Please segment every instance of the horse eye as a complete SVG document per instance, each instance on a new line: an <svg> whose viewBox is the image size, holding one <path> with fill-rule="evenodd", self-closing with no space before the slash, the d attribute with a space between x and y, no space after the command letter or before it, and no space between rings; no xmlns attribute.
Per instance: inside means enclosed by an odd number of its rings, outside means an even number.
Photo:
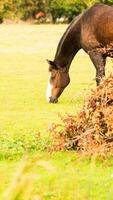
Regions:
<svg viewBox="0 0 113 200"><path fill-rule="evenodd" d="M50 79L51 78L53 80L55 78L56 74L57 73L53 72L52 71Z"/></svg>
<svg viewBox="0 0 113 200"><path fill-rule="evenodd" d="M54 74L52 75L51 76L52 81L55 77L55 74Z"/></svg>

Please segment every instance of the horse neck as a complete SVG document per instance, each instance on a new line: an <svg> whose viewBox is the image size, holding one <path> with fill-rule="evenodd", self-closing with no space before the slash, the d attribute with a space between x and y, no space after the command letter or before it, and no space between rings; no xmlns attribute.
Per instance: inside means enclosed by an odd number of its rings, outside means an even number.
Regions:
<svg viewBox="0 0 113 200"><path fill-rule="evenodd" d="M57 51L55 57L54 62L61 67L69 67L74 57L78 51L81 47L80 46L80 22L78 21L74 23L74 21L72 21L72 22L69 27L68 27L66 31L61 39L57 48Z"/></svg>

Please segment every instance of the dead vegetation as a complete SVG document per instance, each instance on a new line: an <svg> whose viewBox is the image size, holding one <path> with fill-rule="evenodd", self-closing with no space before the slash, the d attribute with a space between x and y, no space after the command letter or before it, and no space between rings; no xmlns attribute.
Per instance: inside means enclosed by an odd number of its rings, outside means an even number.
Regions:
<svg viewBox="0 0 113 200"><path fill-rule="evenodd" d="M107 79L103 80L100 85L96 89L91 91L91 93L86 100L83 109L77 114L73 116L69 115L68 115L61 119L63 123L59 124L53 124L50 130L52 137L52 145L51 150L53 151L64 150L76 150L77 152L85 154L90 156L95 154L104 157L109 154L109 155L113 155L113 75L110 75Z"/></svg>

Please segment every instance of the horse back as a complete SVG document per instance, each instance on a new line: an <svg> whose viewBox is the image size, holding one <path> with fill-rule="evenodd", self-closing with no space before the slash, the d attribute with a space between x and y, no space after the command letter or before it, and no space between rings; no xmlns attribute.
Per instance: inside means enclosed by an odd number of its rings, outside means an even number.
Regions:
<svg viewBox="0 0 113 200"><path fill-rule="evenodd" d="M112 43L113 45L113 7L102 4L96 4L93 6L85 11L81 18L81 44L83 47L83 48L87 50L91 48L108 45Z"/></svg>

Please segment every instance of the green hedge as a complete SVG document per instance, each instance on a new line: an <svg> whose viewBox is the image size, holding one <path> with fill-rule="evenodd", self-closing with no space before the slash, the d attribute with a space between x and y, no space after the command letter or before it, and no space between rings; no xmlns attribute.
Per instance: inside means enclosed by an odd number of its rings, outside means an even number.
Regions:
<svg viewBox="0 0 113 200"><path fill-rule="evenodd" d="M14 20L15 19L19 19L26 20L30 18L35 18L35 14L39 11L42 11L46 13L51 13L54 21L59 17L64 16L69 17L67 18L72 19L73 17L73 16L77 15L83 11L85 9L93 4L97 2L105 3L108 4L113 5L113 1L111 0L70 0L29 0L1 0L0 3L0 22L1 22L5 19L10 19Z"/></svg>

